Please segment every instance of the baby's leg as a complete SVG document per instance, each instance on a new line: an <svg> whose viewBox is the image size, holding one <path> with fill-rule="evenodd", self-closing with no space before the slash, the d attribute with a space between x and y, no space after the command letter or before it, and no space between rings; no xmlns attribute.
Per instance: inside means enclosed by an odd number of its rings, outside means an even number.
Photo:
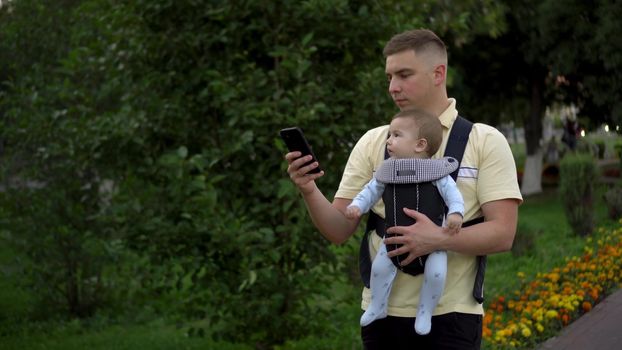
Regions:
<svg viewBox="0 0 622 350"><path fill-rule="evenodd" d="M431 327L431 321L432 313L436 307L444 289L447 270L447 256L445 251L435 251L429 255L425 264L424 281L420 295L420 301L417 315L415 323L415 329L418 334L422 335L429 334Z"/></svg>
<svg viewBox="0 0 622 350"><path fill-rule="evenodd" d="M360 322L361 326L365 326L377 319L385 318L387 316L388 298L391 291L393 281L396 275L397 269L387 255L386 245L383 243L373 261L372 266L370 280L371 298L371 302L361 318Z"/></svg>

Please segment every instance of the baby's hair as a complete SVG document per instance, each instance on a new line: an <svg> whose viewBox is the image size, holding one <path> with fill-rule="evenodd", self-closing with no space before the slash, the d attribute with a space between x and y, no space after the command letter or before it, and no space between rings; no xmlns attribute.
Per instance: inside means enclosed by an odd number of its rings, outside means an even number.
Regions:
<svg viewBox="0 0 622 350"><path fill-rule="evenodd" d="M400 112L393 117L393 119L400 118L412 118L417 128L419 129L418 134L418 138L423 138L427 140L428 147L425 152L430 156L434 155L438 150L442 142L442 126L438 118L422 110L416 109L408 109Z"/></svg>

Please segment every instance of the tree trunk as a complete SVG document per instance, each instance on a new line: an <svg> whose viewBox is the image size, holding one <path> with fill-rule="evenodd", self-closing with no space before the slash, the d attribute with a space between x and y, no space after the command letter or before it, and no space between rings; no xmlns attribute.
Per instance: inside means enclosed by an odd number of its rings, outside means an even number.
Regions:
<svg viewBox="0 0 622 350"><path fill-rule="evenodd" d="M542 192L541 180L542 176L542 163L543 159L540 145L540 141L542 137L542 120L544 109L544 97L543 95L545 71L534 67L530 77L531 93L529 114L524 118L525 135L527 154L521 187L521 194L528 195Z"/></svg>
<svg viewBox="0 0 622 350"><path fill-rule="evenodd" d="M543 192L542 191L541 181L542 177L542 168L543 162L542 151L538 150L535 154L527 155L525 163L523 175L521 185L521 193L524 195L529 195Z"/></svg>

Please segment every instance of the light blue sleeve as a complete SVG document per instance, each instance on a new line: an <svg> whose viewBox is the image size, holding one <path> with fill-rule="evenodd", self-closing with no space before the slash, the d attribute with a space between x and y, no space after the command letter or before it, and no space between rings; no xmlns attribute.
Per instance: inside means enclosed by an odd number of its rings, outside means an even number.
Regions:
<svg viewBox="0 0 622 350"><path fill-rule="evenodd" d="M464 218L464 201L462 196L458 189L456 184L452 177L448 175L440 179L435 181L435 185L436 185L445 203L448 208L448 214L457 213L461 214Z"/></svg>
<svg viewBox="0 0 622 350"><path fill-rule="evenodd" d="M361 211L361 213L367 213L371 208L382 196L384 189L385 185L374 178L373 177L355 197L352 202L349 206L354 206L358 207Z"/></svg>

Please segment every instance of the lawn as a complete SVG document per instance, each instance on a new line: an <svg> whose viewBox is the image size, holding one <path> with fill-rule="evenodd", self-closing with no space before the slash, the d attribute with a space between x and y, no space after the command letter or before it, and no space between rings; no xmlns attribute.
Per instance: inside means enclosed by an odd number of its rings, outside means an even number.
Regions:
<svg viewBox="0 0 622 350"><path fill-rule="evenodd" d="M514 251L528 245L529 239L533 238L533 246L527 250L524 254L519 256L512 252L501 253L489 256L486 278L487 296L493 296L509 292L515 289L520 283L516 275L519 271L523 273L528 280L540 272L546 271L555 266L561 265L566 257L580 254L586 240L571 233L570 227L565 219L563 208L555 188L545 188L542 194L526 197L523 204L519 208L519 226L514 245ZM597 188L597 202L595 217L597 223L606 220L606 209L601 199L603 188Z"/></svg>

